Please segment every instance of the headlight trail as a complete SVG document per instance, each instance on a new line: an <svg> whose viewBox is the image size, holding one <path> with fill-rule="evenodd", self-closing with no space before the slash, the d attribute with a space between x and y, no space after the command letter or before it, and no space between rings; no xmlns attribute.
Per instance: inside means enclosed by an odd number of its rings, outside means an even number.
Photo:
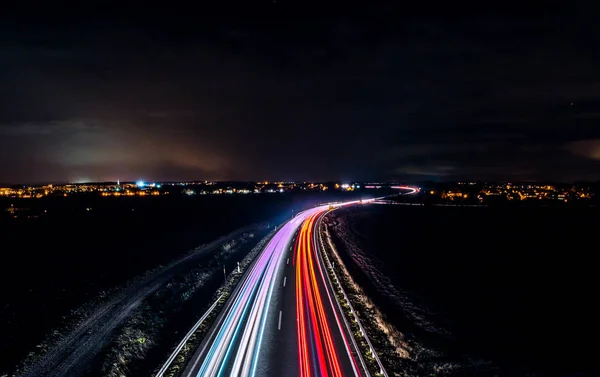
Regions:
<svg viewBox="0 0 600 377"><path fill-rule="evenodd" d="M316 377L369 376L356 361L358 351L347 341L352 335L348 326L340 322L341 313L327 276L326 268L319 255L316 237L319 219L332 207L362 203L363 200L316 207L299 213L279 229L244 275L183 373L184 377L226 377L284 376Z"/></svg>

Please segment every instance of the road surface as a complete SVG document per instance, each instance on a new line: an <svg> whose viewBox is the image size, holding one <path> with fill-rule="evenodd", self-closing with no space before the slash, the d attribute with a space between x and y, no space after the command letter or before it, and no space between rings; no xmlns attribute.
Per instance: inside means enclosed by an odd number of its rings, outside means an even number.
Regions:
<svg viewBox="0 0 600 377"><path fill-rule="evenodd" d="M340 311L323 261L318 251L317 233L318 225L323 215L330 210L330 205L324 205L302 212L282 226L248 270L238 285L183 373L185 377L199 376L206 377L229 376L284 376L313 377L368 376ZM359 202L348 202L334 206L355 204Z"/></svg>

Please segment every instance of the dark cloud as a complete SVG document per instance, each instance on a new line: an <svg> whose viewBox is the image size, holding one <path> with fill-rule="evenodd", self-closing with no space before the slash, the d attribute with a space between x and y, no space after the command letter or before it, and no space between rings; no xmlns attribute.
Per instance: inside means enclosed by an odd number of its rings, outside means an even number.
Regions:
<svg viewBox="0 0 600 377"><path fill-rule="evenodd" d="M594 18L577 15L522 17L511 16L407 17L401 6L367 6L361 13L343 12L307 15L261 2L257 8L246 7L236 15L213 17L172 12L146 17L143 11L132 21L114 16L90 19L74 17L23 25L7 19L0 30L0 94L4 102L0 114L0 181L23 181L87 179L327 179L492 178L547 179L598 178L594 140L600 136L597 126L600 56L594 51L600 36Z"/></svg>
<svg viewBox="0 0 600 377"><path fill-rule="evenodd" d="M593 160L600 160L600 139L590 139L586 140L581 140L570 142L565 145L565 149L577 155L580 155Z"/></svg>

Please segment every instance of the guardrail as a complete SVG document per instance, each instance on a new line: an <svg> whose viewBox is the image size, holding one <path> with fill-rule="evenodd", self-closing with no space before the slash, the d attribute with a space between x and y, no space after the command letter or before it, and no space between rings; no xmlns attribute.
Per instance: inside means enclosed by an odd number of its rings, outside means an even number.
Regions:
<svg viewBox="0 0 600 377"><path fill-rule="evenodd" d="M196 331L211 313L215 308L223 296L222 293L217 299L196 323L174 350L168 359L155 376L156 377L162 377L181 350L185 345L189 339Z"/></svg>
<svg viewBox="0 0 600 377"><path fill-rule="evenodd" d="M380 374L386 377L390 377L384 367L367 334L348 297L342 285L326 252L325 251L324 256L327 264L330 269L343 296L346 303L349 307L351 312L352 313L362 335L366 341L370 351L378 366L380 370ZM328 236L329 246L333 252L335 249ZM319 234L319 239L324 250L323 238L321 234ZM342 313L345 319L345 313Z"/></svg>

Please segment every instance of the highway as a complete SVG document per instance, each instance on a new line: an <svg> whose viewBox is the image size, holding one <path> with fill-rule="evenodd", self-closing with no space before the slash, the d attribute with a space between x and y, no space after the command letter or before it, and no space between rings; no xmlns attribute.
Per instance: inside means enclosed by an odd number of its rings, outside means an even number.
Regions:
<svg viewBox="0 0 600 377"><path fill-rule="evenodd" d="M321 377L368 376L337 302L325 266L318 249L318 227L322 218L330 209L330 205L322 205L299 213L280 228L244 275L184 371L183 376L215 377L220 376L276 376ZM337 204L333 206L358 204L359 201Z"/></svg>

